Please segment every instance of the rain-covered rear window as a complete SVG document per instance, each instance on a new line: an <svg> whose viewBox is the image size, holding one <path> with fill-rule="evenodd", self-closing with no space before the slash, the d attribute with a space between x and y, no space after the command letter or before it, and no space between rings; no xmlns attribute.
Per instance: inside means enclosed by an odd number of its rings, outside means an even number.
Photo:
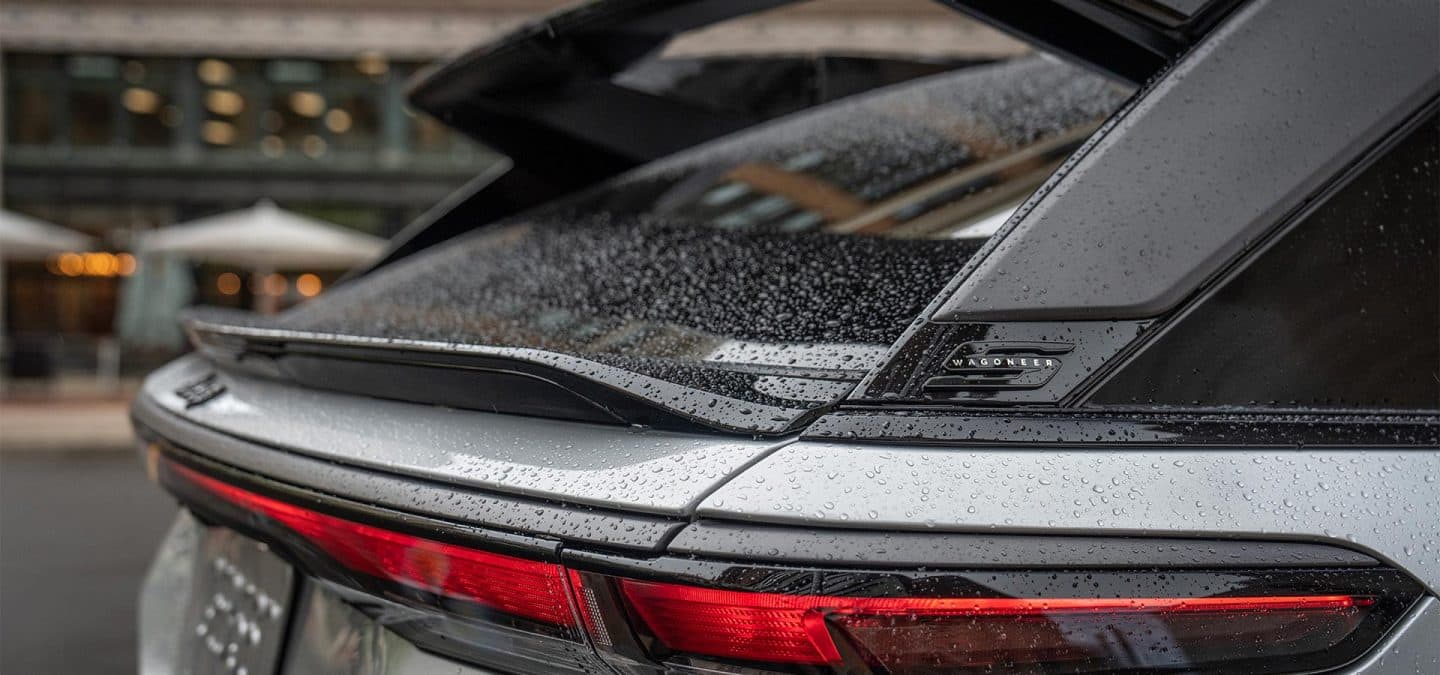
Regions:
<svg viewBox="0 0 1440 675"><path fill-rule="evenodd" d="M1020 202L1128 96L1129 90L1086 71L1039 56L929 76L789 116L637 169L568 200L492 224L377 271L278 318L284 327L323 333L506 347L530 347L592 359L675 382L680 365L752 372L831 371L822 378L852 379L867 370ZM635 120L635 133L644 133L645 120Z"/></svg>

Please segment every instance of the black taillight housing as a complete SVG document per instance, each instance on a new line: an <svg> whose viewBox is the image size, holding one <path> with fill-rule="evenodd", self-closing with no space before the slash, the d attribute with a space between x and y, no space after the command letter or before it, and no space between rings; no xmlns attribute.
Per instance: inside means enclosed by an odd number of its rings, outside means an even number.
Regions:
<svg viewBox="0 0 1440 675"><path fill-rule="evenodd" d="M642 559L580 551L499 549L483 540L421 531L435 522L403 517L381 520L338 512L330 497L320 509L291 494L253 488L245 482L172 460L156 459L160 480L212 523L234 527L273 544L311 576L358 591L348 599L359 607L374 599L374 614L417 645L467 662L519 672L591 672L608 668L627 673L690 672L773 673L1097 673L1102 672L1269 673L1326 671L1353 661L1377 644L1422 594L1420 586L1398 570L1363 564L1303 567L1057 568L1011 564L1004 569L844 569L662 557Z"/></svg>
<svg viewBox="0 0 1440 675"><path fill-rule="evenodd" d="M991 673L1097 673L1104 672L1269 673L1322 671L1348 663L1372 647L1418 597L1420 589L1403 574L1384 568L1252 570L837 571L724 565L695 574L709 565L691 563L684 582L637 578L630 573L570 572L587 628L595 645L622 669L644 671L640 664L659 661L671 668L755 672Z"/></svg>

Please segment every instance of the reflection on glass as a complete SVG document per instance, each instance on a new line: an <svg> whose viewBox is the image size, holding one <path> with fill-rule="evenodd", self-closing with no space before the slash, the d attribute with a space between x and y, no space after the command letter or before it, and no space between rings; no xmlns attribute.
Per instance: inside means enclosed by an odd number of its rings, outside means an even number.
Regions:
<svg viewBox="0 0 1440 675"><path fill-rule="evenodd" d="M149 58L125 60L121 67L122 78L125 83L119 93L120 103L127 116L122 131L125 136L124 142L131 147L164 147L174 142L175 117L178 112L173 100L173 92L177 70L177 62L172 59Z"/></svg>
<svg viewBox="0 0 1440 675"><path fill-rule="evenodd" d="M349 131L353 123L351 115L344 109L337 108L327 111L325 118L325 125L332 133L339 134L343 134Z"/></svg>
<svg viewBox="0 0 1440 675"><path fill-rule="evenodd" d="M389 67L388 61L384 55L378 52L371 51L360 54L356 59L354 66L357 71L369 77L378 79L383 77L388 73Z"/></svg>
<svg viewBox="0 0 1440 675"><path fill-rule="evenodd" d="M1001 64L972 67L799 115L686 159L676 158L623 179L618 193L654 191L652 213L723 230L787 233L820 231L831 234L882 235L909 238L986 238L1015 204L1035 188L1127 95L1126 89L1060 64L1029 58Z"/></svg>
<svg viewBox="0 0 1440 675"><path fill-rule="evenodd" d="M228 85L235 79L235 69L228 63L220 59L203 59L197 66L197 75L203 83L213 86L223 86Z"/></svg>
<svg viewBox="0 0 1440 675"><path fill-rule="evenodd" d="M326 113L325 124L338 148L353 150L370 150L378 146L380 129L380 116L376 100L373 96L356 93L342 96L335 101L335 106Z"/></svg>
<svg viewBox="0 0 1440 675"><path fill-rule="evenodd" d="M288 103L289 109L296 114L304 117L315 118L322 116L325 110L326 102L322 95L312 91L301 90L293 92L289 95Z"/></svg>
<svg viewBox="0 0 1440 675"><path fill-rule="evenodd" d="M138 60L129 60L124 63L122 71L124 80L128 83L133 84L142 84L147 80L148 69L144 63Z"/></svg>
<svg viewBox="0 0 1440 675"><path fill-rule="evenodd" d="M130 145L144 147L159 147L168 145L172 142L173 126L167 125L165 111L173 108L161 93L140 87L133 87L126 90L123 96L123 105L130 114L129 125Z"/></svg>
<svg viewBox="0 0 1440 675"><path fill-rule="evenodd" d="M274 134L263 137L260 145L262 154L270 158L278 158L284 155L286 148L285 140Z"/></svg>
<svg viewBox="0 0 1440 675"><path fill-rule="evenodd" d="M235 91L224 89L210 89L205 94L206 118L201 127L202 138L210 145L239 149L249 149L255 141L256 132L255 115L250 109L249 103L243 95Z"/></svg>
<svg viewBox="0 0 1440 675"><path fill-rule="evenodd" d="M216 120L208 120L202 125L201 132L202 138L211 145L224 146L230 146L234 144L237 138L237 132L235 126L229 123Z"/></svg>
<svg viewBox="0 0 1440 675"><path fill-rule="evenodd" d="M327 158L341 152L349 163L374 158L389 139L387 114L403 115L399 89L385 85L392 76L405 76L415 68L413 63L391 61L382 53L364 52L350 58L325 61L285 59L126 57L88 54L66 55L7 53L4 57L4 142L17 146L53 146L68 153L92 148L125 147L179 150L180 145L198 144L212 153L246 153L256 158ZM407 153L444 156L456 164L466 161L469 148L438 122L411 114L401 119L391 156L403 161ZM176 94L183 87L198 87L197 97L183 100Z"/></svg>
<svg viewBox="0 0 1440 675"><path fill-rule="evenodd" d="M245 102L243 97L234 91L223 89L212 89L206 92L205 101L205 106L209 111L218 115L231 116L239 115L245 108Z"/></svg>
<svg viewBox="0 0 1440 675"><path fill-rule="evenodd" d="M56 131L54 121L56 110L54 100L46 88L34 83L24 82L14 82L9 85L7 119L9 130L7 136L10 142L21 145L43 145L55 141Z"/></svg>
<svg viewBox="0 0 1440 675"><path fill-rule="evenodd" d="M439 154L448 152L451 148L451 136L448 128L427 115L422 113L411 115L411 150L418 154Z"/></svg>
<svg viewBox="0 0 1440 675"><path fill-rule="evenodd" d="M139 115L148 115L157 113L162 103L159 95L153 91L140 87L132 87L125 90L122 98L122 102L127 111Z"/></svg>
<svg viewBox="0 0 1440 675"><path fill-rule="evenodd" d="M68 104L71 117L70 140L74 146L91 146L111 144L115 137L115 102L110 93L102 89L81 89L70 92Z"/></svg>
<svg viewBox="0 0 1440 675"><path fill-rule="evenodd" d="M324 150L313 140L309 140L309 150L302 149L309 138L320 140L323 125L320 118L324 115L324 98L317 93L308 90L294 91L279 90L271 94L268 108L261 116L264 129L270 133L261 150L270 156L300 152L313 155Z"/></svg>
<svg viewBox="0 0 1440 675"><path fill-rule="evenodd" d="M313 158L318 158L326 153L328 149L328 145L324 139L320 136L315 134L308 134L301 141L301 149L306 156Z"/></svg>
<svg viewBox="0 0 1440 675"><path fill-rule="evenodd" d="M323 68L319 62L281 59L267 62L265 68L265 78L275 83L293 84L317 82L323 79Z"/></svg>
<svg viewBox="0 0 1440 675"><path fill-rule="evenodd" d="M77 55L69 58L67 65L68 73L72 78L94 80L106 80L115 79L119 73L119 61L113 57L92 55Z"/></svg>

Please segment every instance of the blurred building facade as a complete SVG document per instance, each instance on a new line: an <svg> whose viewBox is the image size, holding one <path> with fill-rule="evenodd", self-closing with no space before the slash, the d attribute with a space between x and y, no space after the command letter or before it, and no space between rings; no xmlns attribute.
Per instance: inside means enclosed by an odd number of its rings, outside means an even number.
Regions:
<svg viewBox="0 0 1440 675"><path fill-rule="evenodd" d="M499 157L405 106L405 82L428 63L505 32L562 4L554 0L257 0L241 3L200 0L9 0L0 6L4 120L2 206L96 236L110 252L128 251L142 231L272 199L286 208L387 237ZM676 47L704 51L806 51L823 43L865 46L901 43L931 51L1006 54L1022 48L929 2L831 1L700 31ZM114 335L125 282L132 269L70 270L51 261L6 266L6 333L59 335L89 351L88 340ZM184 301L246 307L257 290L236 282L236 271L203 266L190 268L195 296ZM291 303L309 295L299 283L286 286Z"/></svg>

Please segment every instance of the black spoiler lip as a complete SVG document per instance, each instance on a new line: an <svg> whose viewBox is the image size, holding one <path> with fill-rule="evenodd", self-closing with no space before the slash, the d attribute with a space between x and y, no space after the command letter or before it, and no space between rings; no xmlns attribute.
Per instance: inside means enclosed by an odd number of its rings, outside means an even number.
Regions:
<svg viewBox="0 0 1440 675"><path fill-rule="evenodd" d="M470 409L518 413L600 423L622 424L688 432L722 433L752 437L777 437L795 434L844 398L802 407L785 407L732 398L576 356L530 348L356 336L230 324L193 316L181 319L192 346L214 364L312 387L376 397ZM841 377L853 387L864 373L844 371L830 374L826 379ZM519 380L541 389L528 399L512 387ZM508 380L496 386L496 377Z"/></svg>
<svg viewBox="0 0 1440 675"><path fill-rule="evenodd" d="M576 76L607 76L640 59L678 33L737 16L795 3L801 0L602 0L573 5L533 20L491 42L483 43L417 74L406 92L412 105L445 121L467 99L502 93L515 88L537 88Z"/></svg>
<svg viewBox="0 0 1440 675"><path fill-rule="evenodd" d="M513 91L555 89L574 79L605 79L661 47L679 33L740 16L795 3L801 0L596 0L561 9L419 73L407 90L411 104L464 131L460 118L466 106L494 101ZM1115 0L1049 0L1019 3L1008 0L940 0L941 4L1112 77L1139 86L1196 43L1245 0L1208 0L1189 15L1162 6Z"/></svg>

